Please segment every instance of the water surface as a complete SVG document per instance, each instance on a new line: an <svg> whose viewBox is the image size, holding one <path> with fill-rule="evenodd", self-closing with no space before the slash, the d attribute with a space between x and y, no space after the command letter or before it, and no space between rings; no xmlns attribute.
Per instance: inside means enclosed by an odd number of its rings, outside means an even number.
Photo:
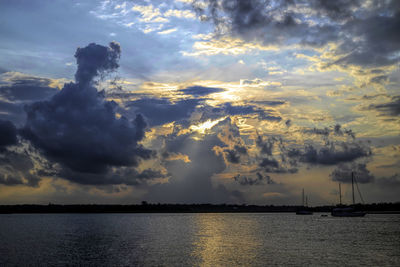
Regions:
<svg viewBox="0 0 400 267"><path fill-rule="evenodd" d="M224 213L220 214L4 214L0 215L0 265L50 265L54 266L77 265L112 266L254 266L279 265L333 265L400 266L400 215L368 215L362 218L344 218L322 217L318 214L307 216L278 213Z"/></svg>

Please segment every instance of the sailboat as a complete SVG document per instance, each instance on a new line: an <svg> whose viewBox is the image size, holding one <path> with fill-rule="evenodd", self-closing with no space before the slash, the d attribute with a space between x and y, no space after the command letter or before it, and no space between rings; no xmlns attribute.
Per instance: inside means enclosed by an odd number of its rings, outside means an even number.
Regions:
<svg viewBox="0 0 400 267"><path fill-rule="evenodd" d="M313 212L307 209L308 205L308 200L307 195L305 198L304 190L303 188L302 193L302 205L301 209L296 212L297 215L312 215L313 213Z"/></svg>
<svg viewBox="0 0 400 267"><path fill-rule="evenodd" d="M347 207L342 205L341 185L339 182L339 193L340 203L339 207L335 208L331 211L331 215L335 217L362 217L366 215L366 212L358 211L357 211L352 207ZM354 180L354 174L352 171L352 202L354 207L355 205L354 185L355 178Z"/></svg>

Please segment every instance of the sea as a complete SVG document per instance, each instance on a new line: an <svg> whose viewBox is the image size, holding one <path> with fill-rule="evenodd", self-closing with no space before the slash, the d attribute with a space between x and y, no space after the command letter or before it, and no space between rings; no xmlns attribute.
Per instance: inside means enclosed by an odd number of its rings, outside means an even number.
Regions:
<svg viewBox="0 0 400 267"><path fill-rule="evenodd" d="M296 215L292 213L166 213L136 214L0 214L0 266L324 266L400 266L400 214L369 214L361 218L338 218L315 213L311 215Z"/></svg>

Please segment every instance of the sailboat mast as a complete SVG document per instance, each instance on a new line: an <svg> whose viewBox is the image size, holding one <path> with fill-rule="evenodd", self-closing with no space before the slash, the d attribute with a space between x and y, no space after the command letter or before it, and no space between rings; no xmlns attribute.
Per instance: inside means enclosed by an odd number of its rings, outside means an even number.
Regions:
<svg viewBox="0 0 400 267"><path fill-rule="evenodd" d="M305 206L308 207L308 196L305 196Z"/></svg>
<svg viewBox="0 0 400 267"><path fill-rule="evenodd" d="M354 189L354 174L352 171L352 196L353 206L355 204L355 200Z"/></svg>
<svg viewBox="0 0 400 267"><path fill-rule="evenodd" d="M342 205L342 198L341 187L341 183L339 183L339 195L340 203L339 201L340 205Z"/></svg>
<svg viewBox="0 0 400 267"><path fill-rule="evenodd" d="M304 206L304 189L303 187L302 194L302 206Z"/></svg>

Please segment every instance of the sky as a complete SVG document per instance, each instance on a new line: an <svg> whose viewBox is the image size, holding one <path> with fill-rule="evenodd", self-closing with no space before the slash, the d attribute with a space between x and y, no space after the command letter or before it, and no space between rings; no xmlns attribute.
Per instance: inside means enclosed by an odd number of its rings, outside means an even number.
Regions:
<svg viewBox="0 0 400 267"><path fill-rule="evenodd" d="M130 204L145 201L152 203L227 203L269 205L300 205L303 188L311 205L337 204L339 200L339 182L342 187L343 202L351 203L351 172L355 176L362 199L356 194L357 202L400 202L400 2L395 0L335 1L312 0L274 1L259 0L93 1L60 0L56 1L4 1L0 2L0 204L47 203L69 204L84 203Z"/></svg>

